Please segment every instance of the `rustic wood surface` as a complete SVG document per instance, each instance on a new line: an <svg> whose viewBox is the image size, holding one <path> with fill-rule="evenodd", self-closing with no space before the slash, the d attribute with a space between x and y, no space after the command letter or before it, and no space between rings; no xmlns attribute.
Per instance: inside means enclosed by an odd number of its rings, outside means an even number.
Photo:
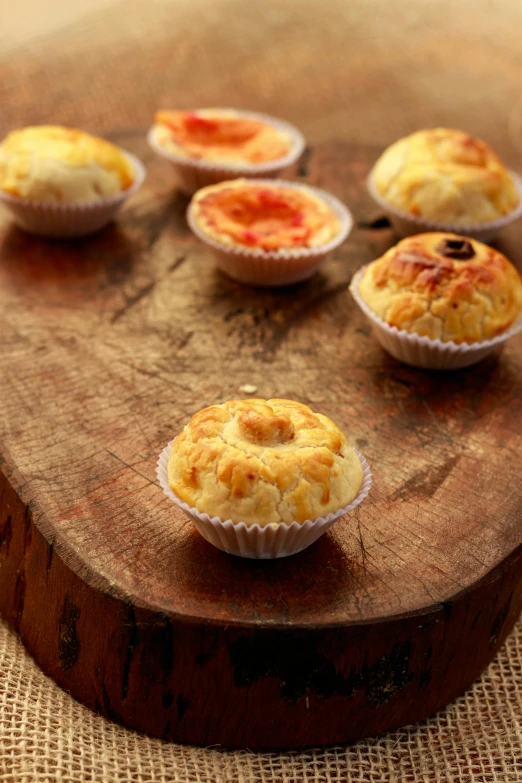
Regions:
<svg viewBox="0 0 522 783"><path fill-rule="evenodd" d="M308 283L277 291L256 290L236 284L216 271L210 254L189 233L184 218L187 200L172 188L172 171L148 151L141 131L113 133L113 139L141 157L149 168L146 183L114 224L93 238L74 243L45 241L23 234L2 213L0 231L0 450L2 472L0 524L0 608L45 672L80 700L110 718L169 739L254 748L291 747L347 741L431 715L469 685L495 653L520 612L522 601L522 552L520 471L522 343L515 338L501 354L473 368L449 374L424 372L401 365L381 351L347 291L352 273L395 241L362 185L378 149L333 142L310 148L291 175L331 191L352 207L357 226L349 239ZM280 562L251 562L227 556L206 543L155 483L155 464L161 448L199 408L238 395L244 383L257 385L258 395L296 398L331 416L368 458L374 473L374 488L359 512L341 521L311 549ZM519 262L520 226L512 226L498 246Z"/></svg>
<svg viewBox="0 0 522 783"><path fill-rule="evenodd" d="M27 123L57 121L105 133L111 128L145 127L158 106L186 106L231 105L272 113L296 123L314 143L338 137L354 142L384 145L418 128L442 125L466 129L490 141L514 169L520 168L522 153L522 48L520 44L522 5L518 0L442 0L420 3L414 0L263 0L263 4L232 0L77 0L71 4L61 0L19 0L13 12L3 14L0 32L0 60L2 67L0 133Z"/></svg>

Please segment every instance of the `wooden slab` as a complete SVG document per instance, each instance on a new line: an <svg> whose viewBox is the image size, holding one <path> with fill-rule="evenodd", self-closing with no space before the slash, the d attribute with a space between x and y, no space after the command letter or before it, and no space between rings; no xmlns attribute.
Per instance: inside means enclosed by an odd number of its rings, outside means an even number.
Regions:
<svg viewBox="0 0 522 783"><path fill-rule="evenodd" d="M183 216L188 201L173 189L171 172L148 152L142 133L128 131L113 138L147 162L148 180L114 225L82 242L47 242L24 234L0 216L0 609L44 671L84 704L119 722L176 741L252 748L296 747L349 741L405 724L434 713L467 688L497 651L522 607L521 445L522 437L522 340L514 338L502 354L472 368L450 374L420 371L401 365L381 351L347 291L352 273L394 242L388 226L366 195L363 183L378 150L333 142L308 151L294 175L333 192L352 208L358 227L311 281L285 290L259 291L235 284L215 270L211 254L190 235ZM164 496L154 480L158 452L200 407L241 395L240 385L256 384L259 396L293 397L332 417L367 457L375 475L370 498L307 551L280 562L245 562L212 548ZM515 226L508 230L500 247L517 261L522 231Z"/></svg>

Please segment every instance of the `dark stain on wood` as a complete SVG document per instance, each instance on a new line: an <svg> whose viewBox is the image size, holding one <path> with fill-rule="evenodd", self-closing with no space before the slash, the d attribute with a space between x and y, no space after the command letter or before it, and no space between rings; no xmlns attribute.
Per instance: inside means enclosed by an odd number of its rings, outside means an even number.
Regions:
<svg viewBox="0 0 522 783"><path fill-rule="evenodd" d="M313 154L313 148L310 146L306 146L298 162L297 167L297 176L302 177L307 177L309 173L309 168L310 160Z"/></svg>
<svg viewBox="0 0 522 783"><path fill-rule="evenodd" d="M211 658L212 657L210 653L201 652L196 655L196 661L197 665L202 669L205 665Z"/></svg>
<svg viewBox="0 0 522 783"><path fill-rule="evenodd" d="M18 632L20 629L21 623L25 605L26 587L26 575L24 570L23 570L17 574L15 585L13 607L13 623L14 627Z"/></svg>
<svg viewBox="0 0 522 783"><path fill-rule="evenodd" d="M471 624L471 630L474 630L481 616L481 612L480 611L476 613L474 618Z"/></svg>
<svg viewBox="0 0 522 783"><path fill-rule="evenodd" d="M498 612L495 617L492 624L489 639L489 645L490 649L494 648L498 640L501 635L511 608L514 592L511 592L507 599Z"/></svg>
<svg viewBox="0 0 522 783"><path fill-rule="evenodd" d="M358 690L364 690L367 701L375 707L379 707L393 699L399 691L412 682L413 676L409 669L413 643L409 639L393 645L390 652L384 655L375 664L363 666L360 672L350 671L347 677L337 671L334 663L317 649L313 642L302 637L290 641L275 636L269 644L254 637L239 639L230 650L236 687L250 687L262 678L275 678L280 684L282 698L294 703L308 694L321 699L328 699L335 693L349 698Z"/></svg>
<svg viewBox="0 0 522 783"><path fill-rule="evenodd" d="M187 257L186 255L181 255L175 259L169 266L168 268L168 272L171 273L175 271L177 269L183 264Z"/></svg>
<svg viewBox="0 0 522 783"><path fill-rule="evenodd" d="M48 548L48 552L46 568L46 572L47 576L49 575L51 568L53 559L54 551L54 546L52 542L50 542Z"/></svg>
<svg viewBox="0 0 522 783"><path fill-rule="evenodd" d="M12 519L11 515L7 515L7 516L0 526L0 551L4 553L5 556L8 556L12 537Z"/></svg>
<svg viewBox="0 0 522 783"><path fill-rule="evenodd" d="M442 485L457 464L460 457L459 455L453 455L445 460L444 463L437 467L430 467L416 472L400 487L391 495L391 501L402 498L409 499L416 496L427 497L432 497Z"/></svg>
<svg viewBox="0 0 522 783"><path fill-rule="evenodd" d="M182 721L185 714L191 702L180 693L176 700L176 706L178 718L179 721Z"/></svg>
<svg viewBox="0 0 522 783"><path fill-rule="evenodd" d="M63 605L59 621L58 638L58 653L60 666L66 672L70 672L77 663L80 656L81 646L77 631L77 624L80 614L78 606L72 600L69 595L66 595Z"/></svg>
<svg viewBox="0 0 522 783"><path fill-rule="evenodd" d="M157 671L158 663L161 674L161 679L167 678L172 673L174 650L174 630L171 622L163 619L161 623L150 631L148 647L151 660L155 662L155 667L150 671Z"/></svg>
<svg viewBox="0 0 522 783"><path fill-rule="evenodd" d="M391 701L397 694L401 690L412 681L413 676L409 669L409 665L412 652L412 641L408 639L394 645L390 654L382 656L377 663L363 670L360 685L364 691L367 699L374 707L379 707Z"/></svg>
<svg viewBox="0 0 522 783"><path fill-rule="evenodd" d="M310 693L325 700L335 693L350 696L359 684L358 679L350 675L346 678L336 671L334 663L318 650L318 640L300 635L287 639L279 635L273 636L269 634L261 638L257 636L239 638L230 648L230 656L234 674L234 682L237 687L250 687L262 678L274 678L279 682L282 698L294 704L302 697Z"/></svg>
<svg viewBox="0 0 522 783"><path fill-rule="evenodd" d="M122 723L122 717L121 713L112 706L107 686L103 679L101 684L102 690L102 699L103 709L102 713L106 716L111 720L118 723Z"/></svg>
<svg viewBox="0 0 522 783"><path fill-rule="evenodd" d="M431 683L432 675L431 671L429 669L425 669L421 674L419 680L419 687L424 691L429 685Z"/></svg>
<svg viewBox="0 0 522 783"><path fill-rule="evenodd" d="M31 543L32 529L32 520L31 503L27 507L24 519L24 548L28 549Z"/></svg>
<svg viewBox="0 0 522 783"><path fill-rule="evenodd" d="M128 691L130 672L131 667L138 640L138 630L136 624L135 612L133 606L128 606L128 620L125 625L130 629L129 637L123 666L121 698L123 703L126 700Z"/></svg>
<svg viewBox="0 0 522 783"><path fill-rule="evenodd" d="M386 216L380 216L370 221L359 221L357 224L359 228L369 230L378 230L389 229L391 228L391 224L389 220Z"/></svg>
<svg viewBox="0 0 522 783"><path fill-rule="evenodd" d="M174 701L174 696L173 691L169 689L163 694L162 699L162 706L166 709L170 709Z"/></svg>
<svg viewBox="0 0 522 783"><path fill-rule="evenodd" d="M127 297L124 306L118 309L113 315L111 319L111 323L114 324L122 317L133 307L150 294L154 288L156 282L152 281L141 288L134 294Z"/></svg>

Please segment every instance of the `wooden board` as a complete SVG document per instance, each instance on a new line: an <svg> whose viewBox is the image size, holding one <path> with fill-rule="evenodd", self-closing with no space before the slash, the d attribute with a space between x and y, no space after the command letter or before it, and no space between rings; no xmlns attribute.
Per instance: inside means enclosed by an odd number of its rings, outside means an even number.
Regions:
<svg viewBox="0 0 522 783"><path fill-rule="evenodd" d="M357 228L311 281L285 290L263 291L237 285L216 271L208 251L192 237L184 221L187 200L173 189L171 171L149 153L141 133L128 131L113 138L147 162L147 182L115 224L88 241L52 243L25 235L0 216L0 609L44 671L84 704L125 725L176 741L250 748L296 747L349 741L424 718L444 706L471 684L501 645L522 607L521 445L522 423L522 341L514 338L502 354L473 368L452 373L423 372L401 365L381 351L349 295L348 285L354 271L393 243L391 232L362 185L378 150L333 142L309 150L293 175L333 192L353 208ZM256 384L259 396L293 397L332 417L367 457L375 475L371 495L356 514L336 524L314 547L280 562L250 562L228 556L207 544L155 484L155 465L160 450L200 407L241 395L240 385ZM522 229L513 225L499 246L515 260Z"/></svg>

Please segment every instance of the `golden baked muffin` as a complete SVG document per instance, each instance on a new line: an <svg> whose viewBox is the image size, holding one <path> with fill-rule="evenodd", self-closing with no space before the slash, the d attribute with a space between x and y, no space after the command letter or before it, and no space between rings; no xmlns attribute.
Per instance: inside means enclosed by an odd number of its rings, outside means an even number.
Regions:
<svg viewBox="0 0 522 783"><path fill-rule="evenodd" d="M134 181L133 165L114 144L80 130L58 126L33 126L11 132L0 145L0 189L13 196L48 203L86 203L99 201L125 191Z"/></svg>
<svg viewBox="0 0 522 783"><path fill-rule="evenodd" d="M223 109L203 109L195 111L156 111L153 133L156 142L170 152L188 158L225 163L236 163L258 164L276 160L285 157L290 151L292 144L290 137L282 130L262 120L246 116L239 112Z"/></svg>
<svg viewBox="0 0 522 783"><path fill-rule="evenodd" d="M488 144L462 131L443 128L436 128L416 132L399 140L386 149L374 166L370 176L373 185L384 199L392 206L417 217L454 225L475 225L497 220L512 211L519 204L519 195L513 179L498 157Z"/></svg>
<svg viewBox="0 0 522 783"><path fill-rule="evenodd" d="M447 342L472 343L493 338L509 329L522 315L522 281L515 267L499 252L473 239L446 233L425 233L404 239L366 267L358 289L359 295L370 309L382 320L399 329Z"/></svg>
<svg viewBox="0 0 522 783"><path fill-rule="evenodd" d="M312 248L326 244L340 232L340 222L334 211L324 200L304 186L296 188L274 182L269 184L265 182L258 183L254 180L238 179L203 188L193 196L191 207L195 222L205 234L225 245L239 245L269 251L297 248Z"/></svg>
<svg viewBox="0 0 522 783"><path fill-rule="evenodd" d="M248 399L213 405L195 414L173 444L169 460L168 475L170 488L181 500L212 517L264 526L312 520L343 508L354 500L362 484L363 472L359 459L344 435L330 419L297 402L281 399Z"/></svg>

